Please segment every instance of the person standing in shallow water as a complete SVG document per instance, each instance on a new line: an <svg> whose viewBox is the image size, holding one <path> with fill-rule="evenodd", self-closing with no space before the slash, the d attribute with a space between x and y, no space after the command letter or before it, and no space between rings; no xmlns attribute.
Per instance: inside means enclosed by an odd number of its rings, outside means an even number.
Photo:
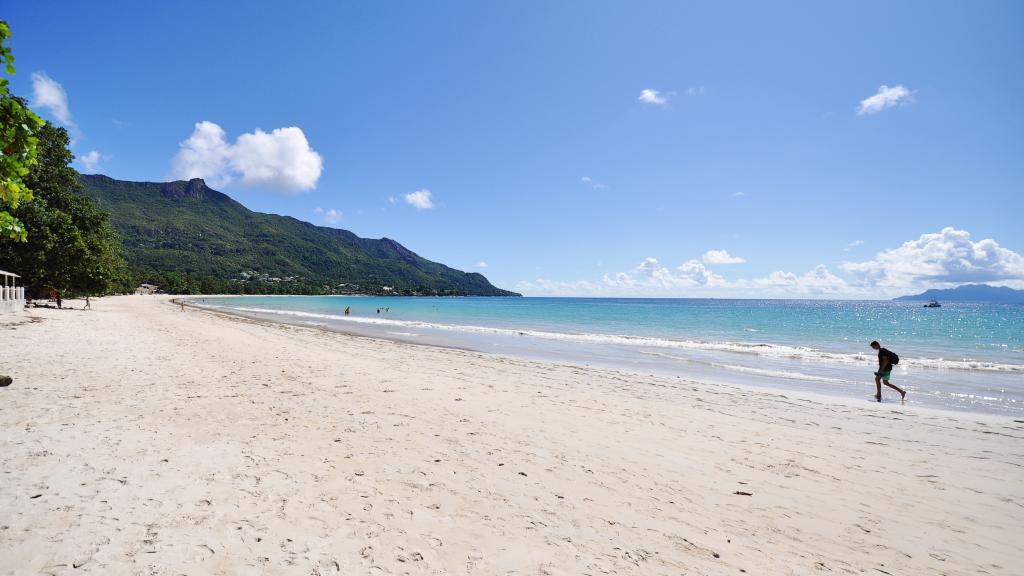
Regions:
<svg viewBox="0 0 1024 576"><path fill-rule="evenodd" d="M882 347L878 341L871 341L870 346L878 352L878 358L879 368L875 373L876 393L875 397L876 401L881 402L881 387L882 383L889 387L894 389L901 394L901 400L905 401L906 391L893 384L889 381L892 369L895 363L899 361L897 355L890 351Z"/></svg>

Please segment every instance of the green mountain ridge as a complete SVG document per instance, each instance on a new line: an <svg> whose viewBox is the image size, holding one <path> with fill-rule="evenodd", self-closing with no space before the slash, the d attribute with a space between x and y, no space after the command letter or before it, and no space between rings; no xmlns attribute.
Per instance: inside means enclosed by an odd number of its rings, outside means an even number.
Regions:
<svg viewBox="0 0 1024 576"><path fill-rule="evenodd" d="M111 221L122 237L124 258L140 279L166 282L169 274L201 279L202 287L211 286L221 292L272 293L298 292L305 293L373 293L512 296L520 295L494 287L482 274L460 271L423 258L394 240L362 238L347 230L318 226L287 216L254 212L221 192L209 188L202 179L161 183L121 181L102 175L80 175L84 194L111 215Z"/></svg>

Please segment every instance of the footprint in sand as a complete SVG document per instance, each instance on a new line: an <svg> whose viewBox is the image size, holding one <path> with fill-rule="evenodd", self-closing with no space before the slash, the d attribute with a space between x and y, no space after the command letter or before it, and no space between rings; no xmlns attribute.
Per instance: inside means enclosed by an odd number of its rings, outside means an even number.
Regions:
<svg viewBox="0 0 1024 576"><path fill-rule="evenodd" d="M195 556L195 560L200 562L204 562L215 554L215 550L208 545L204 544L194 545Z"/></svg>
<svg viewBox="0 0 1024 576"><path fill-rule="evenodd" d="M319 564L319 574L336 573L340 573L341 569L340 564L335 560L331 559L326 561L321 561Z"/></svg>

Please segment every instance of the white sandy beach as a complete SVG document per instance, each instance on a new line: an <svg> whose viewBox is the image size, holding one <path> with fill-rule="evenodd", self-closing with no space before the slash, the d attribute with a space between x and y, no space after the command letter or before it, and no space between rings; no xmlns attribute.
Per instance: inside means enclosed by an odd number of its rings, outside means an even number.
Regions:
<svg viewBox="0 0 1024 576"><path fill-rule="evenodd" d="M173 306L163 296L96 299L93 310L39 310L1 318L0 373L14 376L14 385L0 390L0 574L565 574L1024 574L1024 425L1008 419L927 413L888 405L828 403L718 385L519 360L276 325Z"/></svg>

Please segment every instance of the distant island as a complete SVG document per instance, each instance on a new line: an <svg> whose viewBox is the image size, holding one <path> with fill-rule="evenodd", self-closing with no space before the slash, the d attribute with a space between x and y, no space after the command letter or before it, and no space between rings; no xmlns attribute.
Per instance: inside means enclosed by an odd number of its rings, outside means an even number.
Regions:
<svg viewBox="0 0 1024 576"><path fill-rule="evenodd" d="M244 294L336 294L520 296L494 286L480 273L461 271L423 258L394 240L362 238L347 230L318 226L287 216L254 212L228 196L208 187L202 179L167 182L135 182L118 180L102 175L80 175L84 194L108 213L123 242L123 255L137 280L156 285L169 293Z"/></svg>
<svg viewBox="0 0 1024 576"><path fill-rule="evenodd" d="M949 289L930 289L920 294L898 297L893 301L922 301L937 300L941 302L977 302L1011 304L1024 304L1024 290L1019 290L1006 287L997 287L984 284L967 284Z"/></svg>

